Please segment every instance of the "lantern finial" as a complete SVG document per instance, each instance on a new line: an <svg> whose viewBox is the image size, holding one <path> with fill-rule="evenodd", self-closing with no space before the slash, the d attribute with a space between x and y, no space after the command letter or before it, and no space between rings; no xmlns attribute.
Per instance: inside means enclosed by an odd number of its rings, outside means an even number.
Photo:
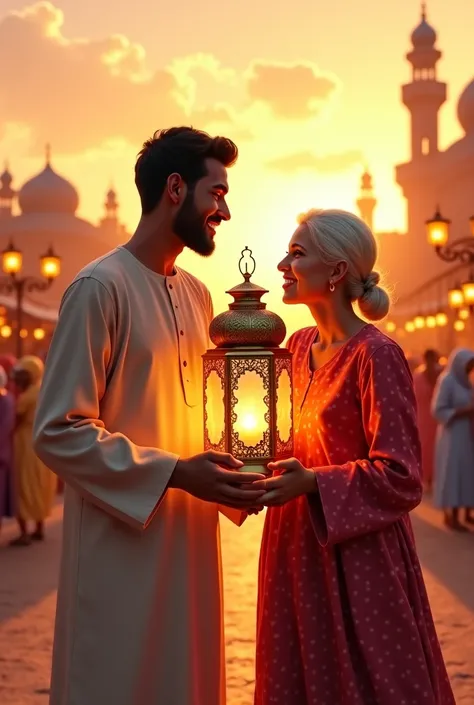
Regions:
<svg viewBox="0 0 474 705"><path fill-rule="evenodd" d="M246 282L248 282L255 271L256 267L256 262L252 255L252 251L246 245L241 253L241 257L239 261L239 270L243 277Z"/></svg>

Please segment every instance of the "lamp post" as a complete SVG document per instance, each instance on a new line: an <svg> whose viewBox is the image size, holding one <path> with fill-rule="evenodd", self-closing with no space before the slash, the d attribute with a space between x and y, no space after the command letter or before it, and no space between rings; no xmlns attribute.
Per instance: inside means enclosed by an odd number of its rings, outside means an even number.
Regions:
<svg viewBox="0 0 474 705"><path fill-rule="evenodd" d="M471 232L471 236L461 238L449 243L449 229L451 221L443 217L438 207L434 216L425 222L427 233L428 241L434 248L437 255L446 262L453 262L458 261L463 264L474 265L474 214L469 220Z"/></svg>
<svg viewBox="0 0 474 705"><path fill-rule="evenodd" d="M235 298L228 310L215 317L210 326L210 338L216 347L207 351L203 357L204 417L204 449L229 452L244 463L244 469L267 473L267 463L278 458L290 457L293 453L293 417L292 354L286 349L279 347L286 335L285 325L279 316L267 310L261 298L268 291L250 281L256 265L251 251L246 247L242 252L238 267L245 281L226 292Z"/></svg>
<svg viewBox="0 0 474 705"><path fill-rule="evenodd" d="M16 322L16 353L18 358L22 357L23 343L21 335L23 315L23 305L25 294L34 291L47 291L60 273L61 261L60 257L56 255L51 247L40 258L40 267L41 277L31 275L21 276L23 261L23 253L10 241L7 247L2 253L2 267L6 276L0 278L0 292L15 296Z"/></svg>

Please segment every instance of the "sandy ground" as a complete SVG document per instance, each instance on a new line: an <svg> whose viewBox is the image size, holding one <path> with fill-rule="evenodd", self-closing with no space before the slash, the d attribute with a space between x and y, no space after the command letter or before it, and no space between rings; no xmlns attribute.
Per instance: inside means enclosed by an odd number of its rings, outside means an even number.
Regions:
<svg viewBox="0 0 474 705"><path fill-rule="evenodd" d="M58 504L48 526L48 539L45 543L22 549L11 549L4 544L14 535L15 527L11 524L5 526L0 537L0 705L47 705L55 599L55 591L61 535L61 508ZM438 514L425 504L414 513L413 519L420 556L442 647L458 705L474 705L474 532L467 535L453 535L442 528ZM239 530L224 519L222 523L225 587L228 695L228 705L252 705L253 687L254 627L257 565L262 516L249 521Z"/></svg>

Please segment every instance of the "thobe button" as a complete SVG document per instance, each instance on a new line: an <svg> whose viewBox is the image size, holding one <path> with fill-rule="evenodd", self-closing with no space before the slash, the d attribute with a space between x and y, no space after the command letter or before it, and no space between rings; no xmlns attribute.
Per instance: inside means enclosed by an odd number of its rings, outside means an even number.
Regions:
<svg viewBox="0 0 474 705"><path fill-rule="evenodd" d="M172 284L169 284L169 289L173 289L173 288Z"/></svg>
<svg viewBox="0 0 474 705"><path fill-rule="evenodd" d="M187 361L185 361L187 360L183 361L183 366L186 367L187 365Z"/></svg>
<svg viewBox="0 0 474 705"><path fill-rule="evenodd" d="M182 335L184 335L184 331L182 330L180 330L180 335L184 336Z"/></svg>

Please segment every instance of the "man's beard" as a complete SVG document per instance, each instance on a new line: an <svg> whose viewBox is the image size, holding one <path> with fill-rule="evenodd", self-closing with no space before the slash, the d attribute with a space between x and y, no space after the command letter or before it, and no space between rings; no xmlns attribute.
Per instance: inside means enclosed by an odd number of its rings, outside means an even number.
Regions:
<svg viewBox="0 0 474 705"><path fill-rule="evenodd" d="M188 192L180 209L175 218L173 225L173 231L182 241L186 247L201 255L206 257L212 254L215 248L215 244L206 227L207 216L200 215L195 206L193 190Z"/></svg>

